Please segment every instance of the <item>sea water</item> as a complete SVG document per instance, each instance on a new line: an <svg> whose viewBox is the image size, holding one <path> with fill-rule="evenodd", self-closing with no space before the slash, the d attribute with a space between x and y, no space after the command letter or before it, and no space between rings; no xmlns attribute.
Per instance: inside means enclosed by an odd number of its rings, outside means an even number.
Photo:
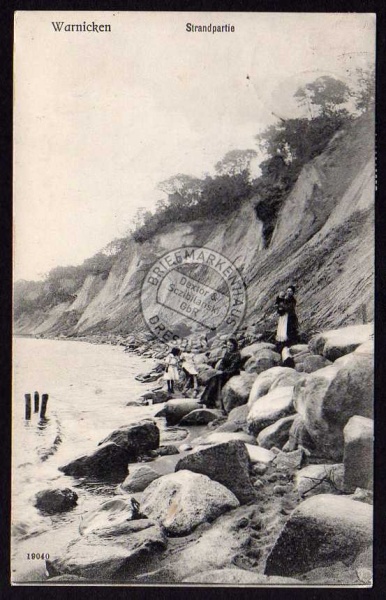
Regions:
<svg viewBox="0 0 386 600"><path fill-rule="evenodd" d="M83 513L93 509L117 492L115 485L84 483L60 472L57 468L84 454L94 451L101 440L118 427L155 414L160 407L126 407L127 402L135 399L157 384L143 384L135 380L136 374L151 371L155 361L124 352L122 346L96 345L83 342L26 338L15 338L13 350L12 461L12 578L14 582L40 580L43 576L44 559L38 565L36 556L44 554L53 558L64 551L66 543L76 536ZM78 495L78 504L73 510L52 516L42 515L34 505L35 494L41 489L71 487ZM41 421L38 413L34 413L34 391L49 394L46 419ZM25 393L31 393L32 414L29 421L25 420Z"/></svg>

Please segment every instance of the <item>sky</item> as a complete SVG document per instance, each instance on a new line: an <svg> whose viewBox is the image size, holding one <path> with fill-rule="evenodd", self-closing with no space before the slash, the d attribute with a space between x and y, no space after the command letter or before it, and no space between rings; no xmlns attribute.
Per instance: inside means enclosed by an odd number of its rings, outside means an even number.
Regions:
<svg viewBox="0 0 386 600"><path fill-rule="evenodd" d="M139 206L151 210L164 194L156 188L158 183L177 173L185 173L199 177L213 172L214 164L232 149L257 148L255 136L279 117L286 118L300 115L292 97L297 88L323 75L334 76L348 82L355 67L365 67L374 61L375 33L375 16L368 14L257 13L57 12L21 11L15 17L14 138L14 279L41 279L51 269L59 265L79 264L116 238L127 234ZM55 32L51 22L80 23L84 22L111 23L111 33ZM195 24L233 24L235 33L203 33L186 31L187 22ZM253 166L253 173L257 174L260 157Z"/></svg>

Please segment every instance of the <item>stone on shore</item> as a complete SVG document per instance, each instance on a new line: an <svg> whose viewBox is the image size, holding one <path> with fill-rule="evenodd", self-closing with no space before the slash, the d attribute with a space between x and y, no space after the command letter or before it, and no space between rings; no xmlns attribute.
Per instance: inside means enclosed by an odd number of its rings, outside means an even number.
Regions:
<svg viewBox="0 0 386 600"><path fill-rule="evenodd" d="M256 355L257 354L261 351L267 349L273 351L275 350L275 345L267 342L257 342L250 345L244 347L240 352L242 358L249 358Z"/></svg>
<svg viewBox="0 0 386 600"><path fill-rule="evenodd" d="M125 491L132 493L142 492L149 484L161 475L155 471L151 468L147 466L140 466L134 470L134 468L121 485L121 488Z"/></svg>
<svg viewBox="0 0 386 600"><path fill-rule="evenodd" d="M305 426L315 444L317 450L323 456L338 461L342 459L344 446L343 429L349 419L355 415L371 418L373 413L373 361L371 355L353 353L338 360L332 365L315 372L303 379L294 387L294 406L302 418Z"/></svg>
<svg viewBox="0 0 386 600"><path fill-rule="evenodd" d="M168 557L162 557L162 562L158 571L143 575L136 578L135 583L161 583L180 582L191 576L210 570L232 568L237 564L247 568L254 568L261 553L261 542L255 531L261 531L262 523L259 511L255 506L244 505L221 516L208 528L204 523L196 532L198 537L193 538L187 545L181 545L173 555L172 560Z"/></svg>
<svg viewBox="0 0 386 600"><path fill-rule="evenodd" d="M141 395L141 400L151 400L153 404L161 403L166 401L170 398L170 394L166 391L161 389L157 390L154 390L146 392L145 393Z"/></svg>
<svg viewBox="0 0 386 600"><path fill-rule="evenodd" d="M161 477L150 484L143 494L141 509L143 513L160 524L170 536L180 536L187 535L203 522L211 522L224 513L233 508L239 507L239 502L233 493L217 482L204 475L185 470L181 470Z"/></svg>
<svg viewBox="0 0 386 600"><path fill-rule="evenodd" d="M304 423L302 416L299 414L295 414L294 419L291 426L289 431L288 440L281 449L286 452L290 452L295 450L300 447L304 448L311 454L313 454L315 450L315 445Z"/></svg>
<svg viewBox="0 0 386 600"><path fill-rule="evenodd" d="M291 373L284 373L278 376L273 382L268 391L272 391L279 387L293 386L299 382L304 376L305 378L307 374L298 372L294 369L290 369Z"/></svg>
<svg viewBox="0 0 386 600"><path fill-rule="evenodd" d="M247 417L249 410L247 405L242 405L242 406L232 409L228 415L228 422L230 423L234 423L242 426L246 424Z"/></svg>
<svg viewBox="0 0 386 600"><path fill-rule="evenodd" d="M245 364L244 368L247 373L259 374L269 369L279 365L281 361L281 357L278 353L268 349L263 349L249 358Z"/></svg>
<svg viewBox="0 0 386 600"><path fill-rule="evenodd" d="M247 416L249 410L246 404L231 410L225 423L222 424L216 428L216 432L239 432L243 430L246 426L246 422Z"/></svg>
<svg viewBox="0 0 386 600"><path fill-rule="evenodd" d="M121 481L128 475L128 464L131 458L129 453L123 448L114 443L108 443L98 447L92 454L82 456L59 468L63 473L76 477L88 477L111 481Z"/></svg>
<svg viewBox="0 0 386 600"><path fill-rule="evenodd" d="M308 344L296 344L291 346L291 353L294 357L299 354L307 354L309 353L309 349Z"/></svg>
<svg viewBox="0 0 386 600"><path fill-rule="evenodd" d="M145 454L150 450L153 450L159 447L160 434L159 430L155 422L150 419L145 419L139 422L127 425L115 430L99 443L100 445L112 442L126 450L129 455L131 460L135 460L139 456Z"/></svg>
<svg viewBox="0 0 386 600"><path fill-rule="evenodd" d="M290 368L286 367L274 367L260 374L256 377L249 395L248 402L248 407L251 408L255 402L255 401L269 393L271 387L277 379L283 375L289 375L293 376L294 370Z"/></svg>
<svg viewBox="0 0 386 600"><path fill-rule="evenodd" d="M333 363L329 360L323 356L317 355L310 355L305 357L301 362L297 362L296 367L296 371L302 373L312 373Z"/></svg>
<svg viewBox="0 0 386 600"><path fill-rule="evenodd" d="M222 398L224 409L227 414L237 407L246 404L255 379L255 375L247 372L241 372L240 375L233 376L225 385L222 390Z"/></svg>
<svg viewBox="0 0 386 600"><path fill-rule="evenodd" d="M61 489L48 489L37 492L35 496L35 506L41 511L48 514L52 514L64 512L73 508L77 504L78 496L71 488L63 488Z"/></svg>
<svg viewBox="0 0 386 600"><path fill-rule="evenodd" d="M183 583L197 583L232 584L249 584L272 585L283 585L298 584L301 582L297 579L275 576L270 577L254 571L251 571L234 567L215 570L211 570L200 572L190 576L183 580Z"/></svg>
<svg viewBox="0 0 386 600"><path fill-rule="evenodd" d="M354 352L356 354L360 354L373 355L374 353L374 340L372 339L357 347Z"/></svg>
<svg viewBox="0 0 386 600"><path fill-rule="evenodd" d="M273 461L276 455L269 450L262 447L249 444L245 444L249 457L250 463L253 464L261 463L262 464L267 465Z"/></svg>
<svg viewBox="0 0 386 600"><path fill-rule="evenodd" d="M182 426L186 426L205 425L217 419L222 416L222 412L218 410L201 408L202 409L196 409L189 413L181 419L180 424Z"/></svg>
<svg viewBox="0 0 386 600"><path fill-rule="evenodd" d="M256 444L255 438L247 433L243 431L237 432L216 432L203 436L194 439L194 446L215 444L222 443L226 443L230 441L237 440L254 445Z"/></svg>
<svg viewBox="0 0 386 600"><path fill-rule="evenodd" d="M280 534L267 559L265 570L265 575L295 576L315 568L329 565L333 562L354 560L358 554L372 543L372 507L367 504L356 502L343 496L326 494L314 496L304 501L293 511Z"/></svg>
<svg viewBox="0 0 386 600"><path fill-rule="evenodd" d="M363 417L357 416L353 416L349 420L344 428L344 486L346 491L354 491L357 487L371 490L373 486L373 456L374 434L374 424L373 420Z"/></svg>
<svg viewBox="0 0 386 600"><path fill-rule="evenodd" d="M165 417L167 425L172 425L171 426L179 424L183 417L187 415L191 412L198 409L202 409L202 405L197 402L197 401L184 398L179 399L174 399L167 401L163 407L160 411L156 413L155 417Z"/></svg>
<svg viewBox="0 0 386 600"><path fill-rule="evenodd" d="M224 486L234 494L241 504L246 503L256 498L253 487L249 477L249 455L244 443L238 440L222 443L195 450L186 456L180 459L175 468L175 471L187 470L201 474L206 475Z"/></svg>
<svg viewBox="0 0 386 600"><path fill-rule="evenodd" d="M132 576L143 568L143 562L149 560L152 555L165 549L167 541L160 527L149 519L142 519L133 521L127 521L118 528L116 534L110 533L105 535L94 532L80 537L70 543L63 555L47 562L47 570L52 575L69 574L84 577L92 581L106 582L113 581L118 582L127 580L128 575Z"/></svg>
<svg viewBox="0 0 386 600"><path fill-rule="evenodd" d="M322 355L333 362L338 358L352 352L361 345L371 340L374 333L374 328L373 323L362 325L356 325L334 330L325 331L312 337L309 343L309 347L313 353Z"/></svg>
<svg viewBox="0 0 386 600"><path fill-rule="evenodd" d="M342 463L336 464L314 464L306 466L297 472L295 476L295 485L300 497L309 497L320 494L339 494L343 492L343 487L344 467Z"/></svg>
<svg viewBox="0 0 386 600"><path fill-rule="evenodd" d="M198 383L203 386L205 386L208 382L218 371L214 368L209 365L203 364L198 366L197 371L198 369Z"/></svg>
<svg viewBox="0 0 386 600"><path fill-rule="evenodd" d="M247 422L249 432L255 435L259 434L262 430L282 418L290 415L295 412L293 405L293 386L286 386L276 389L255 401L248 414Z"/></svg>
<svg viewBox="0 0 386 600"><path fill-rule="evenodd" d="M258 445L265 449L269 449L276 446L277 448L281 449L289 439L289 433L296 415L290 415L290 416L281 418L262 430L258 433L257 441Z"/></svg>

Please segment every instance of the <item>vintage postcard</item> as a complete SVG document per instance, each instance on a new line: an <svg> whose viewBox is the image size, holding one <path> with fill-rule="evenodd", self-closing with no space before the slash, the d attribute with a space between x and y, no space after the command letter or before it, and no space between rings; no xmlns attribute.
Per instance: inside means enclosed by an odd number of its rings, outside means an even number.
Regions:
<svg viewBox="0 0 386 600"><path fill-rule="evenodd" d="M11 579L13 585L70 585L290 587L321 586L371 587L373 578L373 350L375 153L374 149L375 15L363 13L293 13L22 11L14 14L14 295Z"/></svg>

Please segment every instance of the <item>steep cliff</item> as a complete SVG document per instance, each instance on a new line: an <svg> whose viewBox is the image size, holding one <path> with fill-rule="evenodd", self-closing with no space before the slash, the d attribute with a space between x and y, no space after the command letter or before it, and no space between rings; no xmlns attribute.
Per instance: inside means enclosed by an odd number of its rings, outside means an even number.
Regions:
<svg viewBox="0 0 386 600"><path fill-rule="evenodd" d="M143 279L151 265L166 252L185 246L203 246L223 254L239 269L246 284L247 306L245 324L255 323L264 328L272 328L274 320L273 300L277 293L291 283L297 286L298 310L302 330L308 332L323 327L335 327L360 321L365 311L367 320L373 318L373 220L374 186L374 115L369 113L341 129L332 139L324 152L304 166L295 185L282 206L268 248L263 248L263 225L256 216L253 199L244 202L240 209L225 218L219 214L215 220L170 224L146 242L139 244L131 240L123 251L119 252L107 277L90 274L72 298L51 308L27 314L19 311L15 323L15 333L82 336L100 333L126 334L147 328L141 313L140 294Z"/></svg>

